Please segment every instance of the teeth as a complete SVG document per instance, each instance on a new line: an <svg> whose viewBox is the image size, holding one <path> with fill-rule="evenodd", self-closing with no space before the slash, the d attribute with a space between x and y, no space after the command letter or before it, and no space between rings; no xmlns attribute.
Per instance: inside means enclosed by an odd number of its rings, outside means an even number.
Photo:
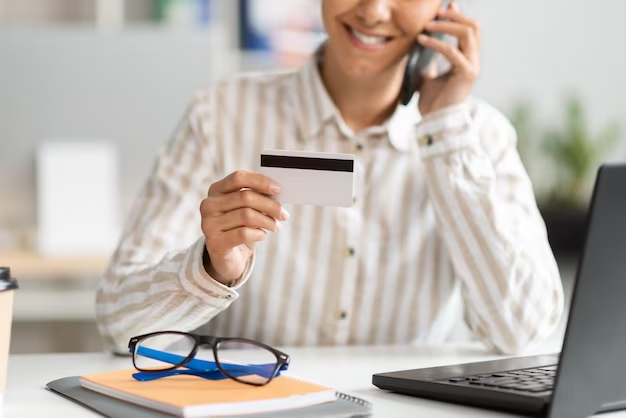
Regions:
<svg viewBox="0 0 626 418"><path fill-rule="evenodd" d="M372 36L366 35L357 31L354 29L352 29L352 33L354 37L358 39L361 43L372 45L381 44L385 42L387 38L380 36Z"/></svg>

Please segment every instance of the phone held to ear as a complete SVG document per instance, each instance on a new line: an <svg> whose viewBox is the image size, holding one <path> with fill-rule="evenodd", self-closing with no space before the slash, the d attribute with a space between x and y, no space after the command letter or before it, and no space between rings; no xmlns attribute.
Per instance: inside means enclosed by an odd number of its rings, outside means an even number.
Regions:
<svg viewBox="0 0 626 418"><path fill-rule="evenodd" d="M409 52L404 74L400 97L402 104L406 106L411 100L414 94L421 86L423 75L431 64L437 53L430 48L425 48L416 41ZM444 39L445 35L441 33L436 33L432 34L425 31L424 34L440 40ZM450 1L444 0L442 8L447 8ZM439 20L437 17L435 20Z"/></svg>

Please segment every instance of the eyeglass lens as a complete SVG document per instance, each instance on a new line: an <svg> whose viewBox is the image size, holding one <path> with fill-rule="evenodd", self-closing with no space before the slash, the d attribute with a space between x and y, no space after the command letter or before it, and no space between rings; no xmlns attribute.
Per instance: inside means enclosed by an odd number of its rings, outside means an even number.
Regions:
<svg viewBox="0 0 626 418"><path fill-rule="evenodd" d="M150 370L154 371L171 369L184 360L192 351L195 345L195 341L193 337L182 334L170 333L165 333L145 338L136 344L133 360L137 369L146 371ZM166 352L176 355L168 358L176 362L178 359L178 364L157 360L150 357L151 350L168 351Z"/></svg>
<svg viewBox="0 0 626 418"><path fill-rule="evenodd" d="M277 367L278 359L276 355L265 348L250 342L238 340L227 340L218 344L217 351L217 357L225 372L232 378L241 382L263 385L267 383L274 377ZM244 368L232 367L228 366L234 359L239 364L249 366Z"/></svg>

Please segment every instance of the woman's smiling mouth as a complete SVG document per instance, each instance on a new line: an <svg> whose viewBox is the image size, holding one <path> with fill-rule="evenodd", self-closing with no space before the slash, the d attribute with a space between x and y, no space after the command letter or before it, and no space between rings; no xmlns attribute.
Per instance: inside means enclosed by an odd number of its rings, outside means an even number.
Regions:
<svg viewBox="0 0 626 418"><path fill-rule="evenodd" d="M360 49L367 50L377 50L382 48L392 40L394 39L394 37L381 34L365 33L350 26L346 24L343 25L351 39L353 45Z"/></svg>

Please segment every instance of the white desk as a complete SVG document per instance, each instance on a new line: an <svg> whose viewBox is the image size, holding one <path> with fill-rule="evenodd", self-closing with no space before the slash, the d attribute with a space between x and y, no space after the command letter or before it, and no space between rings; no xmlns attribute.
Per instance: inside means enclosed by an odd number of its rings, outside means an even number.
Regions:
<svg viewBox="0 0 626 418"><path fill-rule="evenodd" d="M289 373L329 385L364 398L373 403L375 418L419 417L438 418L510 418L514 415L454 405L390 393L378 389L371 384L372 373L493 359L498 357L487 353L478 346L461 347L437 347L429 348L395 347L287 348L283 350L293 358ZM88 354L19 355L10 357L9 365L8 388L0 416L4 418L61 417L67 418L94 417L98 415L44 389L46 382L63 377L132 367L130 358L115 357L102 353ZM552 344L534 353L547 353L558 351L559 345ZM626 417L626 413L603 414L604 418ZM235 354L231 358L237 362L239 356Z"/></svg>

